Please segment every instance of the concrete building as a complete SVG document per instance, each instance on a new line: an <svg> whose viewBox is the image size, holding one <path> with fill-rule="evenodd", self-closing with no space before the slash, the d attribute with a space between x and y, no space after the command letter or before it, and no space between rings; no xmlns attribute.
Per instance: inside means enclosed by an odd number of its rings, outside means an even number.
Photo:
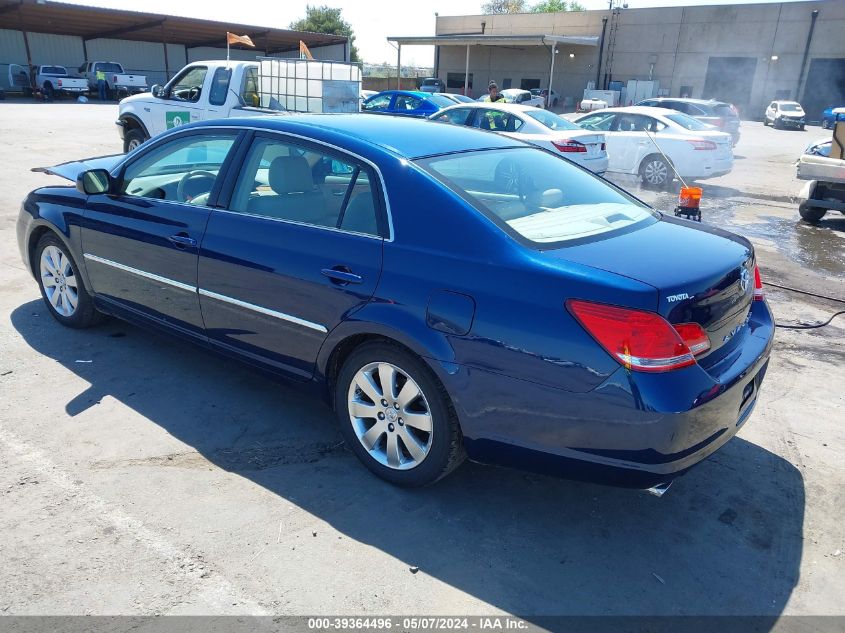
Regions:
<svg viewBox="0 0 845 633"><path fill-rule="evenodd" d="M299 41L305 41L315 59L345 61L349 60L349 45L346 37L164 15L74 5L48 0L0 0L0 73L7 64L34 65L57 64L74 71L86 61L107 61L121 63L127 72L145 75L149 85L164 83L189 62L205 59L226 59L226 32L249 35L256 45L255 49L232 47L231 59L252 60L258 55L285 57L299 57ZM9 78L0 76L0 87L5 86Z"/></svg>
<svg viewBox="0 0 845 633"><path fill-rule="evenodd" d="M832 104L845 105L845 1L837 0L742 5L696 6L532 14L485 15L437 17L435 36L426 38L388 38L400 44L436 44L436 74L447 82L450 91L460 92L468 78L471 97L483 94L490 79L501 87L545 88L549 86L552 50L556 50L552 86L573 108L591 81L599 88L632 80L657 80L662 94L717 99L733 102L747 118L760 118L767 102L776 98L801 100L811 119L818 119L821 110Z"/></svg>

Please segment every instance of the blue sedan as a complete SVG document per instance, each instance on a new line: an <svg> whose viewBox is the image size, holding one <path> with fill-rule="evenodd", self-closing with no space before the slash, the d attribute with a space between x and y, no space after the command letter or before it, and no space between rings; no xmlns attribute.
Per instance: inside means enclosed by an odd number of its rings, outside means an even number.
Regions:
<svg viewBox="0 0 845 633"><path fill-rule="evenodd" d="M834 114L834 110L845 110L843 107L831 106L823 110L821 124L824 129L832 129L837 120L841 121L845 120L845 112L841 112L837 114Z"/></svg>
<svg viewBox="0 0 845 633"><path fill-rule="evenodd" d="M348 446L372 472L395 484L413 486L431 483L450 473L465 458L623 486L660 489L729 441L748 418L757 400L772 346L773 326L751 244L739 236L660 214L593 174L550 152L492 133L404 118L351 115L294 115L204 122L164 133L129 154L55 166L46 170L76 182L74 186L48 186L32 192L23 203L17 226L20 250L53 317L64 326L84 329L109 315L168 332L316 389L332 404Z"/></svg>
<svg viewBox="0 0 845 633"><path fill-rule="evenodd" d="M402 91L397 90L381 92L367 99L362 105L362 112L413 117L427 117L446 107L454 105L454 100L441 95L417 91Z"/></svg>

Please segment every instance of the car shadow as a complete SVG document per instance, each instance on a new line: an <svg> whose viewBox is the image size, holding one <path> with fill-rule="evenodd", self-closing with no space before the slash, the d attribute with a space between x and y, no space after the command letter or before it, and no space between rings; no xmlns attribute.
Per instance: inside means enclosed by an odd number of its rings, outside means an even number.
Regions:
<svg viewBox="0 0 845 633"><path fill-rule="evenodd" d="M671 615L747 614L764 616L763 629L782 612L799 578L805 501L802 474L786 460L739 437L682 478L660 499L641 492L568 481L468 463L439 484L420 490L397 489L373 477L343 446L332 411L312 396L208 352L116 320L87 331L62 330L39 300L15 309L10 318L15 329L36 352L53 359L91 385L64 406L72 418L109 395L191 447L216 466L251 481L330 524L345 537L369 545L450 586L498 609L527 617L568 614Z"/></svg>

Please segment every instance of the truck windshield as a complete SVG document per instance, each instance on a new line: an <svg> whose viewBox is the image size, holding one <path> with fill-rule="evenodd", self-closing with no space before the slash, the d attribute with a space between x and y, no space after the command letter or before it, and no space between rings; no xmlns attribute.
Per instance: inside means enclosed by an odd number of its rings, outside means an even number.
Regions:
<svg viewBox="0 0 845 633"><path fill-rule="evenodd" d="M436 178L514 237L538 245L566 242L598 235L656 221L656 216L649 208L585 170L560 157L536 148L517 148L473 151L421 159L418 163Z"/></svg>

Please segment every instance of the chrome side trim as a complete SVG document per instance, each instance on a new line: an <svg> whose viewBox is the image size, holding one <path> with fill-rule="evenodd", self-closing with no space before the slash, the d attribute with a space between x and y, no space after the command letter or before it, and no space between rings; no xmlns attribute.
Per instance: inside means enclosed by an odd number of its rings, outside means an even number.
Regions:
<svg viewBox="0 0 845 633"><path fill-rule="evenodd" d="M324 333L328 331L325 326L290 315L223 295L200 288L198 290L200 295L211 298L270 316Z"/></svg>
<svg viewBox="0 0 845 633"><path fill-rule="evenodd" d="M104 258L88 253L84 253L84 259L97 262L138 276L195 293L214 299L276 318L324 333L328 332L327 328L320 324L296 317L291 315L210 291L141 270Z"/></svg>
<svg viewBox="0 0 845 633"><path fill-rule="evenodd" d="M97 262L129 273L168 285L191 292L197 292L197 287L141 270L101 257L88 253L84 253L84 258L88 260Z"/></svg>

